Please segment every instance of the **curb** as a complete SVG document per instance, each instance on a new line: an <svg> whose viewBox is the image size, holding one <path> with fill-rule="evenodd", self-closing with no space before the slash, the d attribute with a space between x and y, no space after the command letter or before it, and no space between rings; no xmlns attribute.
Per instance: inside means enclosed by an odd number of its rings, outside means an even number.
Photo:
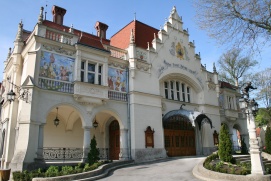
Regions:
<svg viewBox="0 0 271 181"><path fill-rule="evenodd" d="M103 165L94 170L87 172L80 173L68 175L61 176L55 177L37 178L33 178L32 181L69 181L76 180L80 181L89 180L96 180L107 176L110 171L123 167L124 167L135 164L133 160L127 160L125 161L119 161Z"/></svg>
<svg viewBox="0 0 271 181"><path fill-rule="evenodd" d="M204 160L203 160L194 167L192 172L195 177L206 181L226 181L230 180L237 181L243 180L241 181L271 181L271 175L247 175L245 176L241 175L237 175L221 173L208 170L203 167L203 164Z"/></svg>

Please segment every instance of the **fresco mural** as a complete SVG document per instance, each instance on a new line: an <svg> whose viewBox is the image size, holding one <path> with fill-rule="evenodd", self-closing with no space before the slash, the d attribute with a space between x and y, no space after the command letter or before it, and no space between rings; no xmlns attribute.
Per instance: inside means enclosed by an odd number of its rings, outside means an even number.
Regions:
<svg viewBox="0 0 271 181"><path fill-rule="evenodd" d="M58 80L71 82L72 80L73 82L73 71L74 63L75 59L60 55L49 52L43 51L41 52L40 71L39 76L42 77Z"/></svg>
<svg viewBox="0 0 271 181"><path fill-rule="evenodd" d="M127 74L125 70L117 69L109 67L108 70L108 85L110 90L114 90L117 91L126 92L127 82Z"/></svg>

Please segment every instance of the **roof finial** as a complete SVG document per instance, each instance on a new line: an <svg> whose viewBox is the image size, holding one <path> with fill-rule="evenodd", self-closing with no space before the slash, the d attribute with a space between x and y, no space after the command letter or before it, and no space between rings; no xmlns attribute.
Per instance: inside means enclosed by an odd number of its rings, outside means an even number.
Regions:
<svg viewBox="0 0 271 181"><path fill-rule="evenodd" d="M11 48L10 46L9 51L7 57L7 61L10 57L11 55Z"/></svg>
<svg viewBox="0 0 271 181"><path fill-rule="evenodd" d="M72 34L74 33L73 24L71 24L71 27L69 29L69 33L73 33Z"/></svg>
<svg viewBox="0 0 271 181"><path fill-rule="evenodd" d="M23 25L22 20L21 21L18 26L18 29L16 39L15 41L22 41Z"/></svg>
<svg viewBox="0 0 271 181"><path fill-rule="evenodd" d="M154 32L154 41L156 38L156 36Z"/></svg>
<svg viewBox="0 0 271 181"><path fill-rule="evenodd" d="M134 12L134 21L136 21L136 12Z"/></svg>
<svg viewBox="0 0 271 181"><path fill-rule="evenodd" d="M47 9L47 0L46 3L45 14L45 18L44 18L46 21Z"/></svg>
<svg viewBox="0 0 271 181"><path fill-rule="evenodd" d="M42 24L43 20L43 12L44 8L42 6L40 9L40 13L38 19L38 24Z"/></svg>
<svg viewBox="0 0 271 181"><path fill-rule="evenodd" d="M217 73L215 63L214 61L213 66L213 72L216 73Z"/></svg>
<svg viewBox="0 0 271 181"><path fill-rule="evenodd" d="M149 42L147 42L147 48L149 51L150 47Z"/></svg>

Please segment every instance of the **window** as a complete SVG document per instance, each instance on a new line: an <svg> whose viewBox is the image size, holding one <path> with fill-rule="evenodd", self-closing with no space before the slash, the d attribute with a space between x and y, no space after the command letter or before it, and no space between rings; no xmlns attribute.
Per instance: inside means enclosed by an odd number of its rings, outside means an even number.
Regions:
<svg viewBox="0 0 271 181"><path fill-rule="evenodd" d="M171 93L171 99L174 100L174 82L172 81L170 81Z"/></svg>
<svg viewBox="0 0 271 181"><path fill-rule="evenodd" d="M186 102L191 102L191 88L184 83L179 82L179 81L174 80L164 81L164 97L167 99L176 100Z"/></svg>
<svg viewBox="0 0 271 181"><path fill-rule="evenodd" d="M177 100L180 101L180 83L178 82L176 82L176 90L177 96Z"/></svg>
<svg viewBox="0 0 271 181"><path fill-rule="evenodd" d="M230 96L227 96L228 109L234 109L234 98Z"/></svg>
<svg viewBox="0 0 271 181"><path fill-rule="evenodd" d="M190 89L191 88L187 87L187 98L188 100L186 101L190 102Z"/></svg>
<svg viewBox="0 0 271 181"><path fill-rule="evenodd" d="M182 83L181 86L182 84L182 94L183 102L185 102L185 84Z"/></svg>
<svg viewBox="0 0 271 181"><path fill-rule="evenodd" d="M168 82L164 82L165 94L165 98L168 99Z"/></svg>
<svg viewBox="0 0 271 181"><path fill-rule="evenodd" d="M81 82L87 82L93 84L97 84L101 85L102 83L102 65L101 65L94 63L86 61L82 61L81 64Z"/></svg>

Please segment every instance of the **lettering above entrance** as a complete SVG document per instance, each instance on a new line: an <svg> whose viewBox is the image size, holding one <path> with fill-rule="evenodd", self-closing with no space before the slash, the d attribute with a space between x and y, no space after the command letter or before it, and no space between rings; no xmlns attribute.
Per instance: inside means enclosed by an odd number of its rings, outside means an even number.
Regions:
<svg viewBox="0 0 271 181"><path fill-rule="evenodd" d="M151 130L151 128L152 127L148 126L145 132L145 147L148 148L146 147L150 147L154 148L154 136L153 136L155 131L153 130L155 129Z"/></svg>

